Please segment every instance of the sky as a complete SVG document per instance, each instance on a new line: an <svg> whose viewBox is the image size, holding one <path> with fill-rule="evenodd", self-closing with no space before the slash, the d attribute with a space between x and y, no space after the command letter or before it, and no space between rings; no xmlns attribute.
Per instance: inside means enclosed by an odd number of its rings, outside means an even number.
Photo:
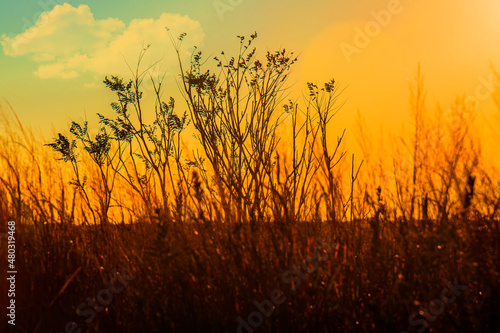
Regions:
<svg viewBox="0 0 500 333"><path fill-rule="evenodd" d="M492 98L498 91L498 82L493 74L492 67L500 69L500 2L496 0L442 0L438 1L414 0L337 0L284 1L270 0L145 0L140 2L127 0L75 1L49 0L26 0L12 1L0 0L0 98L10 103L24 125L39 129L48 136L67 128L71 121L94 118L95 113L109 111L113 96L102 84L105 75L130 76L142 48L150 45L143 63L144 67L155 64L154 75L166 73L166 93L180 99L177 86L178 68L166 27L175 35L187 33L183 48L183 60L188 59L192 47L196 46L210 58L224 50L228 54L236 52L238 45L237 35L248 36L256 31L259 36L256 44L261 55L281 47L294 51L300 57L290 79L290 96L300 102L308 82L322 83L334 77L342 91L342 100L345 104L335 121L338 128L348 128L348 133L353 133L358 110L373 131L397 129L410 120L408 83L414 78L419 65L424 76L430 106L440 103L446 107L460 94L477 106L479 117L487 122L496 111ZM179 113L187 109L179 102Z"/></svg>

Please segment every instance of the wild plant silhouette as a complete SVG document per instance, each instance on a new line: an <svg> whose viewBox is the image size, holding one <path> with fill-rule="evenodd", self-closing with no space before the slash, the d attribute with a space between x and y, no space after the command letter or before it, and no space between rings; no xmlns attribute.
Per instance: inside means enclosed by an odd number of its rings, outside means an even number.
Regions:
<svg viewBox="0 0 500 333"><path fill-rule="evenodd" d="M486 164L473 124L474 108L460 98L449 108L427 109L423 79L419 69L410 90L413 131L377 151L361 120L359 136L363 157L348 154L344 141L345 133L330 133L329 126L343 105L342 90L334 79L322 85L307 83L304 101L287 101L288 77L298 58L284 48L261 56L253 46L256 34L239 38L239 52L232 56L222 53L208 60L196 49L187 65L181 58L183 35L171 39L179 60L180 87L188 109L184 113L172 98L164 99L163 81L150 76L141 63L147 48L142 51L131 78L105 76L103 85L117 96L110 116L98 114L99 128L89 128L88 122L70 124L69 132L58 133L51 143L42 142L16 119L4 113L0 155L0 215L4 221L15 220L18 226L17 243L19 318L17 329L22 332L66 331L71 321L83 332L258 332L424 332L499 331L500 249L498 245L500 197L498 171ZM122 269L135 277L103 307L96 297ZM439 313L431 309L447 283L455 280L467 288ZM249 316L278 288L287 299L271 309L254 328ZM150 81L154 92L149 96L142 91L146 79ZM145 99L155 100L153 109L146 107ZM82 308L96 314L90 321ZM3 261L8 250L2 245L0 254ZM325 241L332 245L317 250ZM387 158L391 150L398 158ZM308 259L324 257L314 263ZM244 329L239 318L248 324Z"/></svg>

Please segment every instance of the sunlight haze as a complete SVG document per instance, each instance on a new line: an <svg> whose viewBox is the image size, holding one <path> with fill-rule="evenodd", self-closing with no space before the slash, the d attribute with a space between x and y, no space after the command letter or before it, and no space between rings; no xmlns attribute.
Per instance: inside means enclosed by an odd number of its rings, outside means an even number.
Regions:
<svg viewBox="0 0 500 333"><path fill-rule="evenodd" d="M464 95L477 102L481 117L490 116L495 112L491 94L497 87L491 68L500 64L500 4L496 1L408 1L357 1L353 3L316 1L306 3L295 1L284 4L276 2L239 1L237 5L224 5L224 1L204 2L200 1L170 2L146 1L138 8L125 1L118 8L106 2L34 2L30 4L9 4L13 10L3 12L0 22L2 53L0 57L0 71L4 78L0 83L0 95L10 103L25 125L40 127L44 133L51 134L52 125L58 128L76 119L90 118L96 112L108 112L111 96L101 83L104 76L114 74L129 78L142 48L151 45L143 62L145 66L156 64L152 71L155 76L166 74L167 93L177 98L180 113L184 107L177 87L178 69L169 37L164 28L168 26L174 35L185 32L189 35L184 44L186 62L195 44L209 58L223 50L235 50L236 35L249 35L255 31L260 35L257 42L262 57L263 51L284 47L299 55L299 61L293 72L289 96L298 101L305 90L305 83L309 81L317 83L334 78L344 90L342 96L346 103L336 122L340 128L352 130L355 113L359 110L373 129L396 130L409 120L408 103L408 84L414 77L419 63L423 74L430 107L439 102L446 108L457 96Z"/></svg>

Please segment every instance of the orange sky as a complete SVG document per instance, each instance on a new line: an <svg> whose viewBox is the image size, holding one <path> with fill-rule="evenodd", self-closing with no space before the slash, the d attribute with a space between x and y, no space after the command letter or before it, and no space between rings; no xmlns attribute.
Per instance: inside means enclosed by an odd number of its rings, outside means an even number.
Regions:
<svg viewBox="0 0 500 333"><path fill-rule="evenodd" d="M486 1L473 2L461 1L400 1L388 2L376 1L377 5L366 6L363 14L346 21L329 25L313 39L304 53L301 74L302 78L313 77L321 81L328 79L332 74L346 88L344 95L347 101L343 111L338 118L339 123L351 128L358 108L375 134L381 128L386 131L396 132L404 122L409 125L408 85L414 78L420 63L428 95L428 105L431 111L437 102L446 108L458 95L466 95L469 102L476 102L479 128L485 129L485 123L492 124L492 116L498 112L491 97L498 87L498 82L491 69L491 64L500 69L500 2ZM491 132L483 131L484 139L490 141Z"/></svg>
<svg viewBox="0 0 500 333"><path fill-rule="evenodd" d="M409 120L408 97L408 82L414 77L419 62L425 77L429 106L439 102L446 106L458 95L464 94L477 103L479 118L491 123L491 116L496 112L490 95L498 86L490 67L491 63L500 69L500 3L496 0L469 1L461 0L424 1L412 0L329 2L323 0L282 2L274 1L189 1L164 4L149 0L141 4L126 0L120 8L106 2L97 4L81 1L58 2L61 7L14 4L3 13L1 28L3 51L0 55L0 71L4 78L0 83L0 95L11 103L25 125L38 126L47 134L52 135L51 128L65 129L70 120L93 119L95 112L105 112L113 98L101 83L104 75L113 73L126 76L130 73L124 61L134 62L142 45L152 44L146 63L161 60L157 72L168 71L168 93L178 97L175 81L177 73L170 43L163 29L167 24L175 32L188 31L187 47L196 44L210 56L221 50L236 50L237 41L234 36L240 34L248 35L257 29L259 35L260 54L281 46L294 50L301 56L291 80L291 96L299 96L305 89L305 81L321 82L333 77L346 89L343 94L346 105L337 118L338 128L347 128L354 135L354 118L358 109L373 131L396 131ZM37 12L48 10L36 24Z"/></svg>

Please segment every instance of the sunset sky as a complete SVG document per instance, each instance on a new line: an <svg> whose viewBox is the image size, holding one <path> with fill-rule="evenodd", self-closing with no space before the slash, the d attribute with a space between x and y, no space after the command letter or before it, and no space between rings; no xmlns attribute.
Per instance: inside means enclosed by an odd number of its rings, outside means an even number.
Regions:
<svg viewBox="0 0 500 333"><path fill-rule="evenodd" d="M257 45L263 57L265 51L285 47L300 55L290 83L291 97L296 98L305 91L305 81L320 83L333 77L344 88L343 99L347 102L338 118L339 126L352 129L357 109L374 130L398 128L409 119L408 100L408 82L414 77L419 62L425 78L430 107L439 100L446 107L458 94L478 103L480 117L487 119L495 112L491 96L498 86L490 66L500 69L500 2L496 0L467 1L463 0L426 1L422 0L382 1L377 0L333 1L320 0L283 2L275 0L165 1L151 0L139 1L31 1L3 1L0 16L1 51L0 56L0 96L11 104L25 125L38 127L49 136L56 130L66 129L69 121L94 118L95 113L107 111L114 96L104 88L102 80L105 75L116 74L129 77L127 62L133 66L142 47L152 44L144 62L146 66L160 60L155 73L167 72L168 85L166 95L178 96L176 82L178 69L165 26L176 35L184 31L188 34L184 48L187 54L191 45L197 45L208 56L215 56L222 50L236 52L238 43L236 35L249 35L255 31L259 34ZM180 103L178 112L187 109Z"/></svg>

